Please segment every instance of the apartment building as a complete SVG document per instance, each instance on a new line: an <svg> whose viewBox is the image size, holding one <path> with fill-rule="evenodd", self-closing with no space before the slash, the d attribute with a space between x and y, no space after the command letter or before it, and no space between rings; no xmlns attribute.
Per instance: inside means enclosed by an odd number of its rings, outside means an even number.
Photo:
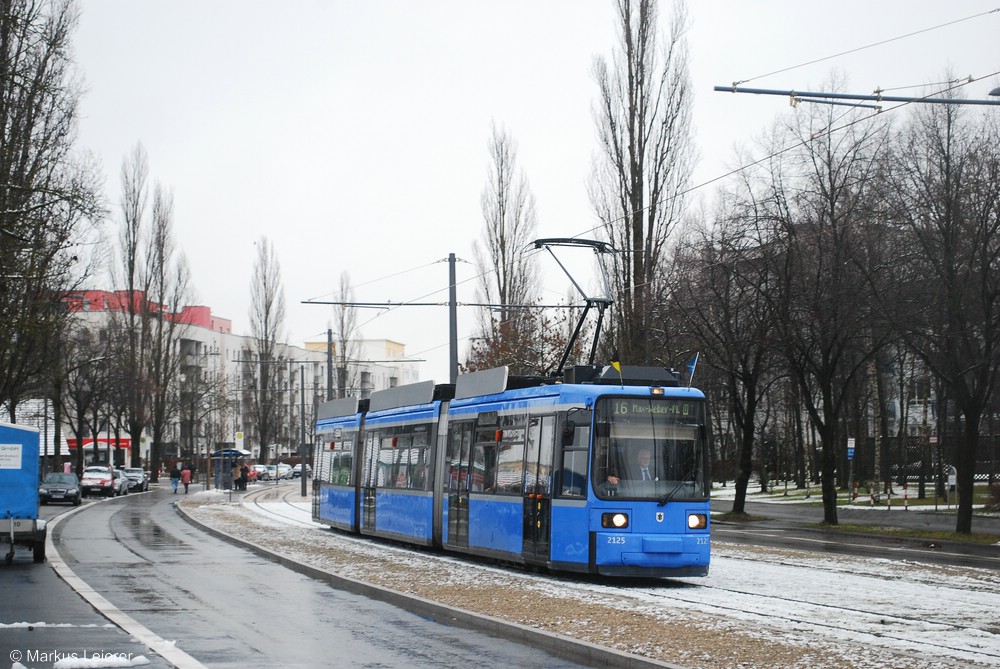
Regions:
<svg viewBox="0 0 1000 669"><path fill-rule="evenodd" d="M340 351L332 336L298 346L283 342L268 360L260 360L252 336L233 334L232 321L215 315L208 306L185 306L180 312L163 315L181 325L178 341L179 373L175 387L176 411L161 448L162 457L195 458L226 447L243 449L258 457L262 446L255 430L255 391L265 376L270 378L278 433L268 447L270 458L296 454L304 438L311 445L315 408L325 400L343 396L367 397L373 391L419 381L418 362L407 360L404 343L385 339L349 341ZM65 299L68 306L80 323L98 331L108 323L111 313L124 311L128 298L123 292L81 291ZM148 433L130 441L139 445L144 462L148 459L151 437Z"/></svg>

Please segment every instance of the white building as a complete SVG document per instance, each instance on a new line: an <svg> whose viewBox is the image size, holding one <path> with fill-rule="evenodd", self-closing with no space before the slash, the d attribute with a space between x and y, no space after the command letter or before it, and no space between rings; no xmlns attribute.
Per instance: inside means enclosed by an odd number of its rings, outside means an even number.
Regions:
<svg viewBox="0 0 1000 669"><path fill-rule="evenodd" d="M253 398L261 368L252 337L232 334L232 321L214 316L208 306L189 306L171 317L181 324L179 342L180 366L177 387L177 410L160 451L165 460L173 457L196 458L222 447L247 449L256 457L261 453L254 423ZM373 391L419 381L418 364L406 358L404 343L384 339L349 341L347 355L336 349L336 341L307 342L302 346L280 345L268 365L276 372L278 435L269 448L271 458L296 455L302 439L303 414L306 444L311 444L316 406L328 399L344 396L366 397ZM125 303L123 294L87 290L66 301L81 322L100 331L113 311L121 311ZM144 462L148 460L151 434L137 438Z"/></svg>

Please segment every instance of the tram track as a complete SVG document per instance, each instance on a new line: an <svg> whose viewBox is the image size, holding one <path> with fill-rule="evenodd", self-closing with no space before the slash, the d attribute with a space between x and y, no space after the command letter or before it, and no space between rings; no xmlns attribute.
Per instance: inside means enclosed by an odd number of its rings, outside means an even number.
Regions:
<svg viewBox="0 0 1000 669"><path fill-rule="evenodd" d="M252 506L254 511L266 517L274 518L298 527L321 528L322 526L311 521L307 522L301 520L301 514L295 505L290 501L290 497L294 495L298 497L297 501L301 501L301 492L297 485L295 490L290 489L287 484L279 484L273 487L269 484L262 484L269 487L256 489L247 493L243 498L243 504ZM293 513L282 514L273 508L273 502L281 502L291 509L297 510ZM270 506L265 506L264 502L269 502Z"/></svg>
<svg viewBox="0 0 1000 669"><path fill-rule="evenodd" d="M912 646L911 652L919 654L924 651L940 654L970 653L968 648L917 638L931 633L936 637L947 638L950 633L966 630L971 626L968 622L960 624L897 614L868 612L857 608L816 602L804 602L785 597L763 595L759 593L705 585L698 587L699 594L710 592L719 593L719 599L735 596L755 598L761 605L753 609L728 605L721 601L707 602L705 598L684 597L661 589L652 589L645 591L647 595L695 607L709 613L722 611L741 616L759 617L770 626L788 624L811 629L820 628L830 633L847 634L860 638L869 637L881 643L891 639ZM976 661L985 662L991 666L1000 662L1000 653L976 650ZM777 603L788 604L809 609L814 614L796 616L778 613L788 608ZM909 635L894 633L890 630L907 627L916 629ZM827 616L835 616L837 620L851 620L856 624L830 623ZM976 627L985 636L997 637L997 632ZM870 632L875 625L885 629L876 633Z"/></svg>
<svg viewBox="0 0 1000 669"><path fill-rule="evenodd" d="M817 596L805 598L799 593L766 592L760 582L748 587L727 577L682 581L672 580L611 583L605 580L531 574L514 569L498 570L504 580L532 579L538 587L583 598L603 597L620 599L624 595L634 598L639 608L651 603L658 608L692 610L707 615L747 622L830 643L838 639L889 648L917 657L957 657L971 666L1000 666L1000 628L992 617L961 617L948 606L973 595L981 599L995 591L993 570L968 570L979 573L976 578L951 580L940 586L933 584L934 566L899 564L901 580L911 578L940 598L941 611L953 616L890 607L865 606L872 598L865 593L839 593L845 602L835 601L824 581L836 588L833 579L851 575L879 579L875 566L871 573L819 551L795 548L795 557L786 563L780 556L769 556L765 548L719 542L715 571L751 574L779 562L791 569L810 569L809 560L815 560ZM318 529L323 526L302 520L300 490L285 485L253 491L244 496L243 504L262 517L294 527ZM393 547L454 570L465 562L453 556ZM337 538L361 545L371 542L338 533ZM764 557L752 558L755 551L764 551ZM977 636L973 644L968 641L970 634ZM964 643L949 642L958 636Z"/></svg>

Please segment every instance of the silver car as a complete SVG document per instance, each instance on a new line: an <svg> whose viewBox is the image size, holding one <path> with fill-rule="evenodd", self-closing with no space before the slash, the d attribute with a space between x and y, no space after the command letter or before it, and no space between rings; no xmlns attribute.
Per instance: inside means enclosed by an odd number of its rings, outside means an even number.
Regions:
<svg viewBox="0 0 1000 669"><path fill-rule="evenodd" d="M114 469L114 496L123 495L127 495L129 491L130 480L122 469Z"/></svg>

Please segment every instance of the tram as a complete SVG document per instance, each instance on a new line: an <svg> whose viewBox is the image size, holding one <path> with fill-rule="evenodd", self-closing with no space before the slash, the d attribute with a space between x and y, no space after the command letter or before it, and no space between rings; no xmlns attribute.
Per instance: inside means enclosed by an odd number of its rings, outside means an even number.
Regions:
<svg viewBox="0 0 1000 669"><path fill-rule="evenodd" d="M375 392L367 399L350 398L331 401L319 406L313 476L313 519L339 530L554 571L622 577L693 577L707 575L710 561L709 458L705 397L700 390L680 386L678 373L663 368L585 365L567 368L558 378L512 376L505 367L459 375L454 385L428 381Z"/></svg>

